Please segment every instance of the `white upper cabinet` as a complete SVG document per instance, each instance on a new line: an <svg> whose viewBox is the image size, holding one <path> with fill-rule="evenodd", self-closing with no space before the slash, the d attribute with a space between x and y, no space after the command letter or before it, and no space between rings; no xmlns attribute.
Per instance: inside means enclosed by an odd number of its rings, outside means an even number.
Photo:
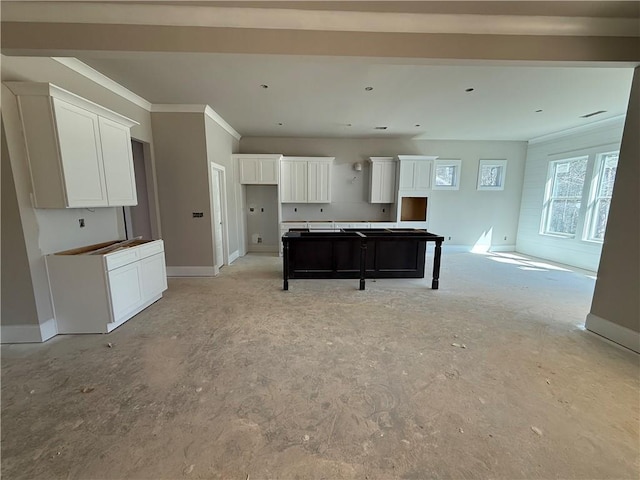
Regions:
<svg viewBox="0 0 640 480"><path fill-rule="evenodd" d="M306 161L289 159L285 157L281 162L281 174L280 195L282 203L307 203L308 166Z"/></svg>
<svg viewBox="0 0 640 480"><path fill-rule="evenodd" d="M283 157L281 163L281 170L280 197L282 203L331 203L331 170L334 157Z"/></svg>
<svg viewBox="0 0 640 480"><path fill-rule="evenodd" d="M398 158L399 168L398 166L399 176L398 189L404 195L408 195L412 194L419 195L428 193L431 187L431 171L433 162L438 156L408 155L399 155Z"/></svg>
<svg viewBox="0 0 640 480"><path fill-rule="evenodd" d="M280 159L282 155L252 155L238 154L233 156L238 160L239 180L241 184L266 184L275 185L279 184Z"/></svg>
<svg viewBox="0 0 640 480"><path fill-rule="evenodd" d="M82 208L135 205L137 201L131 144L130 129L136 122L51 84L45 83L7 82L7 86L17 95L33 188L34 208Z"/></svg>
<svg viewBox="0 0 640 480"><path fill-rule="evenodd" d="M309 160L307 163L307 174L308 194L307 203L331 203L331 172L332 160L322 159L320 160Z"/></svg>
<svg viewBox="0 0 640 480"><path fill-rule="evenodd" d="M384 203L389 204L395 202L396 184L396 160L392 157L370 157L369 160L371 164L369 199L369 203Z"/></svg>

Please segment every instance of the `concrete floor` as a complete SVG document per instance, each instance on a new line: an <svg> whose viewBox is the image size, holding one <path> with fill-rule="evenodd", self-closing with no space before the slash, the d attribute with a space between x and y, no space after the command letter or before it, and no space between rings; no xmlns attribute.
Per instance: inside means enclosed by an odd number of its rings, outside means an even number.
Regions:
<svg viewBox="0 0 640 480"><path fill-rule="evenodd" d="M580 328L588 311L594 280L584 273L559 270L506 255L482 256L445 249L440 291L429 290L430 280L369 280L366 292L357 291L357 281L291 280L288 293L281 290L280 258L267 256L242 257L215 278L170 279L165 297L109 335L59 336L42 345L2 346L2 479L249 479L524 478L639 478L639 356L609 344Z"/></svg>

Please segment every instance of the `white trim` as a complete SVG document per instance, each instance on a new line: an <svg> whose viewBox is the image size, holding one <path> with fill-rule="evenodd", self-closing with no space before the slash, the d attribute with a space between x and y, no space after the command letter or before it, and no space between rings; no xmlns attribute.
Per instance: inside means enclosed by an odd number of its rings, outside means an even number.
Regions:
<svg viewBox="0 0 640 480"><path fill-rule="evenodd" d="M578 134L590 132L590 131L600 129L608 126L612 126L619 122L623 123L627 115L623 114L612 117L592 122L588 124L570 128L533 138L528 141L530 145L542 143L567 137Z"/></svg>
<svg viewBox="0 0 640 480"><path fill-rule="evenodd" d="M167 266L166 269L168 277L211 277L216 276L217 273L215 267L211 266Z"/></svg>
<svg viewBox="0 0 640 480"><path fill-rule="evenodd" d="M498 245L494 246L490 246L489 249L490 252L515 252L516 250L516 246L514 245Z"/></svg>
<svg viewBox="0 0 640 480"><path fill-rule="evenodd" d="M46 96L56 98L81 108L91 111L116 122L131 127L140 124L138 122L96 103L82 97L51 83L41 82L17 82L9 81L4 84L17 96Z"/></svg>
<svg viewBox="0 0 640 480"><path fill-rule="evenodd" d="M635 352L640 354L640 332L637 332L590 313L586 317L585 327L586 329Z"/></svg>
<svg viewBox="0 0 640 480"><path fill-rule="evenodd" d="M60 63L68 68L85 77L129 101L148 111L151 111L152 103L133 92L76 58L70 57L50 57L55 61Z"/></svg>
<svg viewBox="0 0 640 480"><path fill-rule="evenodd" d="M2 325L0 328L0 342L4 344L9 343L41 343L42 339L40 325Z"/></svg>
<svg viewBox="0 0 640 480"><path fill-rule="evenodd" d="M58 334L57 321L53 318L51 318L46 321L40 325L41 340L44 342L57 335Z"/></svg>
<svg viewBox="0 0 640 480"><path fill-rule="evenodd" d="M78 23L153 25L237 28L276 29L362 32L383 32L514 35L603 36L639 37L636 18L603 18L570 16L466 14L449 14L386 12L368 12L313 10L298 10L282 8L261 8L132 4L125 2L73 2L73 8L69 8L66 2L6 2L2 9L2 20L14 22Z"/></svg>
<svg viewBox="0 0 640 480"><path fill-rule="evenodd" d="M230 134L236 139L239 140L241 139L241 135L229 124L214 110L207 104L204 113L217 123L221 127Z"/></svg>
<svg viewBox="0 0 640 480"><path fill-rule="evenodd" d="M235 251L229 254L229 264L230 264L240 257L239 252L238 250Z"/></svg>
<svg viewBox="0 0 640 480"><path fill-rule="evenodd" d="M154 113L156 112L163 113L203 113L213 120L221 127L239 141L241 139L241 135L216 112L208 105L202 104L153 104L150 111Z"/></svg>
<svg viewBox="0 0 640 480"><path fill-rule="evenodd" d="M250 244L248 248L248 253L279 253L278 245L254 244Z"/></svg>

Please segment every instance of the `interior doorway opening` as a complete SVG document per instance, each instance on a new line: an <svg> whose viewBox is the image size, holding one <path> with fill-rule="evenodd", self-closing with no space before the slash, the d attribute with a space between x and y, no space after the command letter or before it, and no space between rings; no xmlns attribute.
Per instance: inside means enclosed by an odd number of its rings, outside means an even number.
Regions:
<svg viewBox="0 0 640 480"><path fill-rule="evenodd" d="M215 275L222 267L229 264L227 207L226 198L226 171L224 166L211 162L210 167L210 187L213 254Z"/></svg>

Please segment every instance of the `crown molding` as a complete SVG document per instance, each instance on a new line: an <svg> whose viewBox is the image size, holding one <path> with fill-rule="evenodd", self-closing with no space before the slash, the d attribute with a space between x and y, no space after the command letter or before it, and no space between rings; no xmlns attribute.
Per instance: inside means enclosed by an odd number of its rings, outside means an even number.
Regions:
<svg viewBox="0 0 640 480"><path fill-rule="evenodd" d="M153 104L151 108L151 112L158 113L202 113L210 118L231 135L238 140L241 140L241 135L213 109L209 105L201 104Z"/></svg>
<svg viewBox="0 0 640 480"><path fill-rule="evenodd" d="M147 100L126 88L78 59L71 57L50 57L55 61L61 64L109 90L127 100L150 112L152 104Z"/></svg>
<svg viewBox="0 0 640 480"><path fill-rule="evenodd" d="M577 135L590 132L590 131L615 125L616 123L620 123L624 124L624 121L627 115L619 115L612 117L592 122L588 124L570 128L556 132L536 137L529 140L528 143L531 145L543 143L550 141L555 140L574 135Z"/></svg>

